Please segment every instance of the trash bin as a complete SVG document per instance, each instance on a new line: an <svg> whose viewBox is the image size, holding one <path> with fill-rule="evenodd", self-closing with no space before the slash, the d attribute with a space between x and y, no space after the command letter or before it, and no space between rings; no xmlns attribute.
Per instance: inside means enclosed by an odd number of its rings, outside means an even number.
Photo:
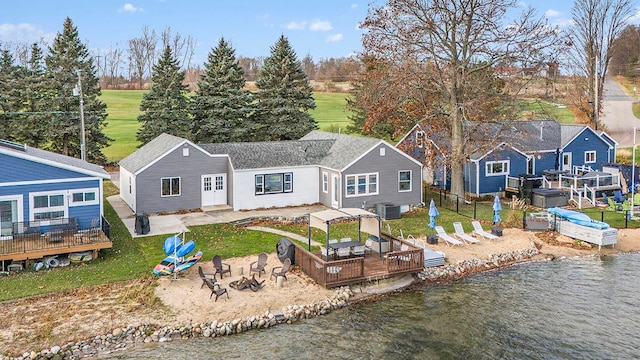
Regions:
<svg viewBox="0 0 640 360"><path fill-rule="evenodd" d="M435 234L428 234L427 237L427 243L430 244L438 244L438 236Z"/></svg>
<svg viewBox="0 0 640 360"><path fill-rule="evenodd" d="M503 229L504 228L495 226L496 227L491 227L491 233L494 235L498 236L502 236L503 234Z"/></svg>
<svg viewBox="0 0 640 360"><path fill-rule="evenodd" d="M276 246L277 255L280 261L284 264L285 259L289 258L293 266L295 258L295 246L289 239L285 238L281 238L278 242Z"/></svg>
<svg viewBox="0 0 640 360"><path fill-rule="evenodd" d="M149 233L150 231L150 226L149 219L147 214L137 214L136 217L135 226L135 230L136 234L140 235L144 235Z"/></svg>

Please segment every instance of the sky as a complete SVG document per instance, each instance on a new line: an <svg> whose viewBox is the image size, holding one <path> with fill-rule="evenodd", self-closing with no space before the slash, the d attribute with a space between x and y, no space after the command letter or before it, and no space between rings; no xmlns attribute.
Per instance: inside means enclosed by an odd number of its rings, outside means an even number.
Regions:
<svg viewBox="0 0 640 360"><path fill-rule="evenodd" d="M128 40L141 36L143 27L147 26L158 34L168 27L173 34L179 33L183 37L191 36L197 42L193 63L203 64L210 50L215 47L222 36L236 49L236 56L252 57L269 56L270 50L281 34L286 36L300 59L309 54L317 61L322 58L339 58L353 55L362 49L361 42L363 31L357 25L365 19L370 3L379 6L385 4L383 0L157 0L62 0L0 0L0 43L31 43L41 38L50 42L60 32L65 18L70 17L77 28L82 41L95 54L113 48L127 49ZM529 5L537 9L539 15L546 16L551 24L562 26L570 24L572 0L527 0L519 3L520 7Z"/></svg>

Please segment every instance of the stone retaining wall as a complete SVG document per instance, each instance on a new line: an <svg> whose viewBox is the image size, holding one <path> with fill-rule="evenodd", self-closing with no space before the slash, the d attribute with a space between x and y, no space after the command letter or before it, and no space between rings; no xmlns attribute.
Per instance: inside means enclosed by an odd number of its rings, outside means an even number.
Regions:
<svg viewBox="0 0 640 360"><path fill-rule="evenodd" d="M10 358L0 355L0 360L55 359L76 359L93 356L99 353L109 353L123 350L137 343L164 342L179 339L187 339L195 337L214 337L230 335L247 331L253 329L269 328L279 324L290 323L303 319L324 315L348 305L353 293L349 287L343 287L336 290L332 297L314 304L304 305L291 305L279 311L271 311L263 314L246 318L223 322L215 321L179 327L165 326L146 324L115 329L109 333L77 342L73 342L62 346L57 346L37 352L33 351L24 353L21 357ZM528 259L539 254L537 248L533 247L528 249L502 254L491 255L488 260L475 259L462 261L456 264L451 264L440 267L427 268L417 274L418 278L426 282L430 282L455 279L469 274L493 269Z"/></svg>

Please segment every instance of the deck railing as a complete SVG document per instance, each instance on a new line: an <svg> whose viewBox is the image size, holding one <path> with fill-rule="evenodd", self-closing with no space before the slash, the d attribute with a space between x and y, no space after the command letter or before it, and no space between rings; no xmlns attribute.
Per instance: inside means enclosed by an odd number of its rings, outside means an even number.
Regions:
<svg viewBox="0 0 640 360"><path fill-rule="evenodd" d="M77 247L89 247L93 243L108 243L110 239L110 225L104 218L101 227L85 229L78 229L76 218L65 218L60 219L41 221L15 222L12 225L12 235L4 236L0 240L0 256L4 255L49 252L59 249L63 249Z"/></svg>
<svg viewBox="0 0 640 360"><path fill-rule="evenodd" d="M300 266L305 274L311 278L319 284L329 288L338 286L364 282L368 279L365 265L365 257L357 257L325 261L322 258L299 245L294 243L295 247L295 265ZM424 253L422 249L402 239L391 236L383 233L383 238L387 239L390 243L390 252L386 253L384 258L378 258L378 254L372 254L378 261L384 261L386 265L386 272L385 277L402 274L420 272L424 267ZM403 244L409 246L409 250L400 250Z"/></svg>

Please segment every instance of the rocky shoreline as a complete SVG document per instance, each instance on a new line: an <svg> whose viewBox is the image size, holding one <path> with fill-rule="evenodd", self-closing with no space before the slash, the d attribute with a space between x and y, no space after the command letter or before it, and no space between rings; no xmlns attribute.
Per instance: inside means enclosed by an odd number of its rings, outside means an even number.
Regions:
<svg viewBox="0 0 640 360"><path fill-rule="evenodd" d="M22 356L12 357L0 356L0 360L78 359L125 350L138 344L168 341L198 337L214 337L232 335L256 329L268 328L281 324L290 324L297 321L327 314L335 310L366 301L370 301L381 295L372 295L356 298L350 287L341 287L329 298L313 304L303 305L290 305L280 311L268 311L261 315L251 316L244 319L235 319L227 321L216 321L186 325L178 327L151 324L133 325L122 328L117 328L108 333L76 342L72 342L61 346L57 345L40 351L26 351ZM413 282L416 287L432 283L453 280L475 273L493 270L531 259L540 254L538 250L533 244L531 248L500 254L491 255L487 260L475 259L464 260L457 263L433 268L427 268L416 275L420 282Z"/></svg>

